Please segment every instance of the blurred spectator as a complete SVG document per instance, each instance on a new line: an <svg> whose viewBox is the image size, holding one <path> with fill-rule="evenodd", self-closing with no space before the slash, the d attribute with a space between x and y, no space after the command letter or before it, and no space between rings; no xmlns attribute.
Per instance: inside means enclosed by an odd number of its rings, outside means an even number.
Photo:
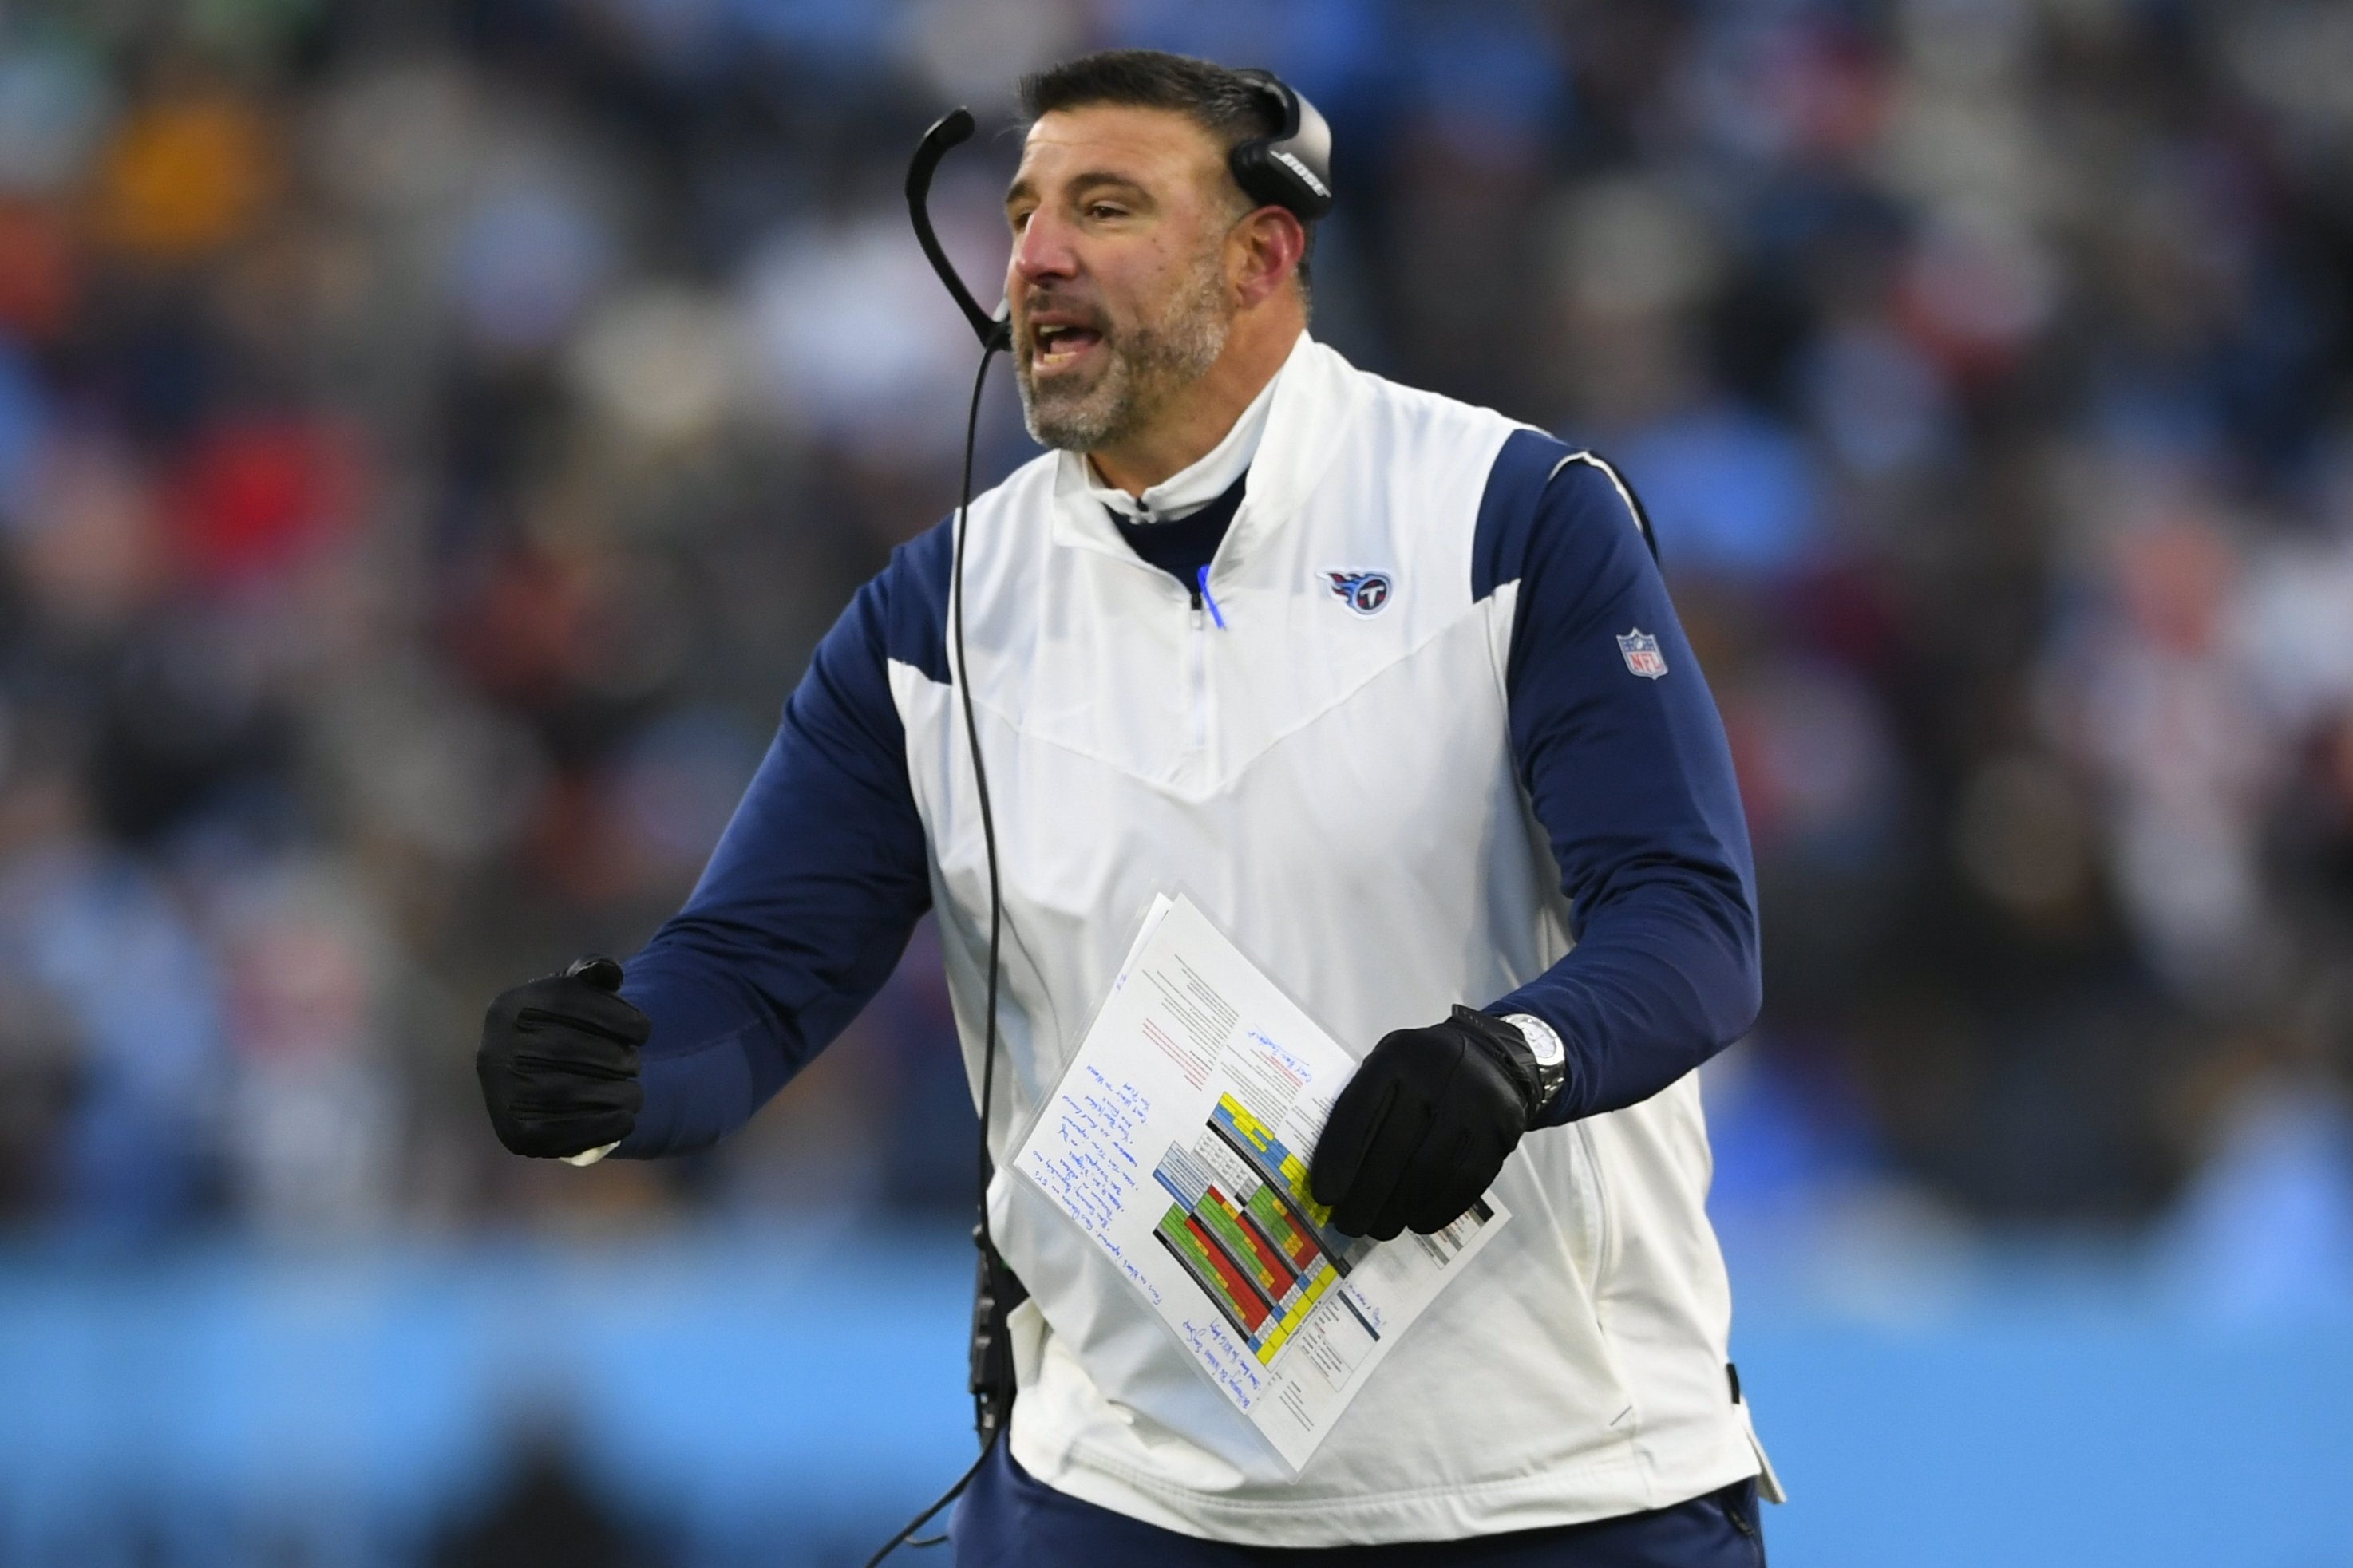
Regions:
<svg viewBox="0 0 2353 1568"><path fill-rule="evenodd" d="M54 1028L69 1038L74 1053L69 1106L54 1135L55 1175L38 1184L74 1233L106 1242L152 1241L171 1226L198 1217L206 1208L224 1087L220 1003L213 973L185 917L151 872L122 853L62 839L21 852L0 867L0 953L6 954L8 993L31 1003L33 1037L11 1052L38 1071L42 1035Z"/></svg>
<svg viewBox="0 0 2353 1568"><path fill-rule="evenodd" d="M2193 513L2149 519L2113 540L2106 603L2082 643L2068 650L2068 671L2084 688L2065 723L2109 798L2111 856L2118 889L2154 963L2186 996L2221 1003L2262 981L2270 935L2257 872L2258 815L2273 786L2280 752L2247 675L2230 657L2223 628L2238 573L2234 553L2211 521Z"/></svg>
<svg viewBox="0 0 2353 1568"><path fill-rule="evenodd" d="M98 175L93 227L100 238L141 260L167 263L199 258L245 235L278 186L279 143L264 121L265 104L256 98L196 79L161 82L119 121Z"/></svg>
<svg viewBox="0 0 2353 1568"><path fill-rule="evenodd" d="M745 279L744 315L751 331L756 393L784 421L840 449L869 454L873 461L951 463L961 448L962 412L969 390L970 334L941 298L920 251L910 247L903 215L881 208L844 224L820 223L789 231L754 260Z"/></svg>
<svg viewBox="0 0 2353 1568"><path fill-rule="evenodd" d="M232 1196L255 1225L277 1234L322 1237L364 1234L389 1219L396 1192L402 1126L383 1037L387 994L401 978L397 947L360 886L343 869L324 865L262 864L237 868L214 898L211 924L219 942L232 1063L222 1131Z"/></svg>

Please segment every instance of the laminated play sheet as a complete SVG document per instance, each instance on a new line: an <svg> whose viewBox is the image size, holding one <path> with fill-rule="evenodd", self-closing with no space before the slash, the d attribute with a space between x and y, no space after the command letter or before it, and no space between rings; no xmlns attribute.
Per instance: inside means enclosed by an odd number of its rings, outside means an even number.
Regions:
<svg viewBox="0 0 2353 1568"><path fill-rule="evenodd" d="M1157 899L1109 997L1013 1164L1113 1257L1134 1289L1137 1310L1156 1315L1190 1352L1194 1361L1295 1471L1303 1466L1385 1355L1509 1216L1489 1198L1442 1231L1381 1243L1335 1233L1308 1188L1308 1163L1335 1097L1356 1069L1356 1058L1320 1028L1185 899Z"/></svg>

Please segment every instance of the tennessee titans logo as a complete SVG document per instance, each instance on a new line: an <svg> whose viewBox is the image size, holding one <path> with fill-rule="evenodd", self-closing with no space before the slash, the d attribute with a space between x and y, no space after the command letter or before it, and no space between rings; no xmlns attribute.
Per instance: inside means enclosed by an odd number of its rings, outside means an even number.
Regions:
<svg viewBox="0 0 2353 1568"><path fill-rule="evenodd" d="M1656 636L1644 633L1638 628L1630 628L1629 634L1615 637L1627 668L1635 676L1654 680L1662 678L1669 671Z"/></svg>
<svg viewBox="0 0 2353 1568"><path fill-rule="evenodd" d="M1393 585L1392 578L1386 573L1362 571L1330 571L1325 574L1334 594L1359 615L1371 616L1382 609L1389 600Z"/></svg>

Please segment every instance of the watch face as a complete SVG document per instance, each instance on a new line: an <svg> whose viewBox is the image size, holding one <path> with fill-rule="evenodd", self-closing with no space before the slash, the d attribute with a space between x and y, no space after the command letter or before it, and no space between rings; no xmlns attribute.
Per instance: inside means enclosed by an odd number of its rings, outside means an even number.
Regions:
<svg viewBox="0 0 2353 1568"><path fill-rule="evenodd" d="M1563 1062L1565 1056L1565 1047L1557 1033L1543 1021L1528 1015L1514 1015L1505 1019L1515 1027L1539 1064L1549 1067Z"/></svg>

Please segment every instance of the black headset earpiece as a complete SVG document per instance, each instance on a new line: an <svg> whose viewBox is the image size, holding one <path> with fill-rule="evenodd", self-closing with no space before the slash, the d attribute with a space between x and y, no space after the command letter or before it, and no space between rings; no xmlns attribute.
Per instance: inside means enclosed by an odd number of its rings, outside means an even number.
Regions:
<svg viewBox="0 0 2353 1568"><path fill-rule="evenodd" d="M1247 69L1238 72L1262 89L1278 108L1280 128L1274 135L1247 141L1233 148L1229 165L1244 192L1260 204L1283 206L1307 224L1327 216L1335 202L1330 182L1331 134L1326 121L1314 106L1269 70Z"/></svg>

